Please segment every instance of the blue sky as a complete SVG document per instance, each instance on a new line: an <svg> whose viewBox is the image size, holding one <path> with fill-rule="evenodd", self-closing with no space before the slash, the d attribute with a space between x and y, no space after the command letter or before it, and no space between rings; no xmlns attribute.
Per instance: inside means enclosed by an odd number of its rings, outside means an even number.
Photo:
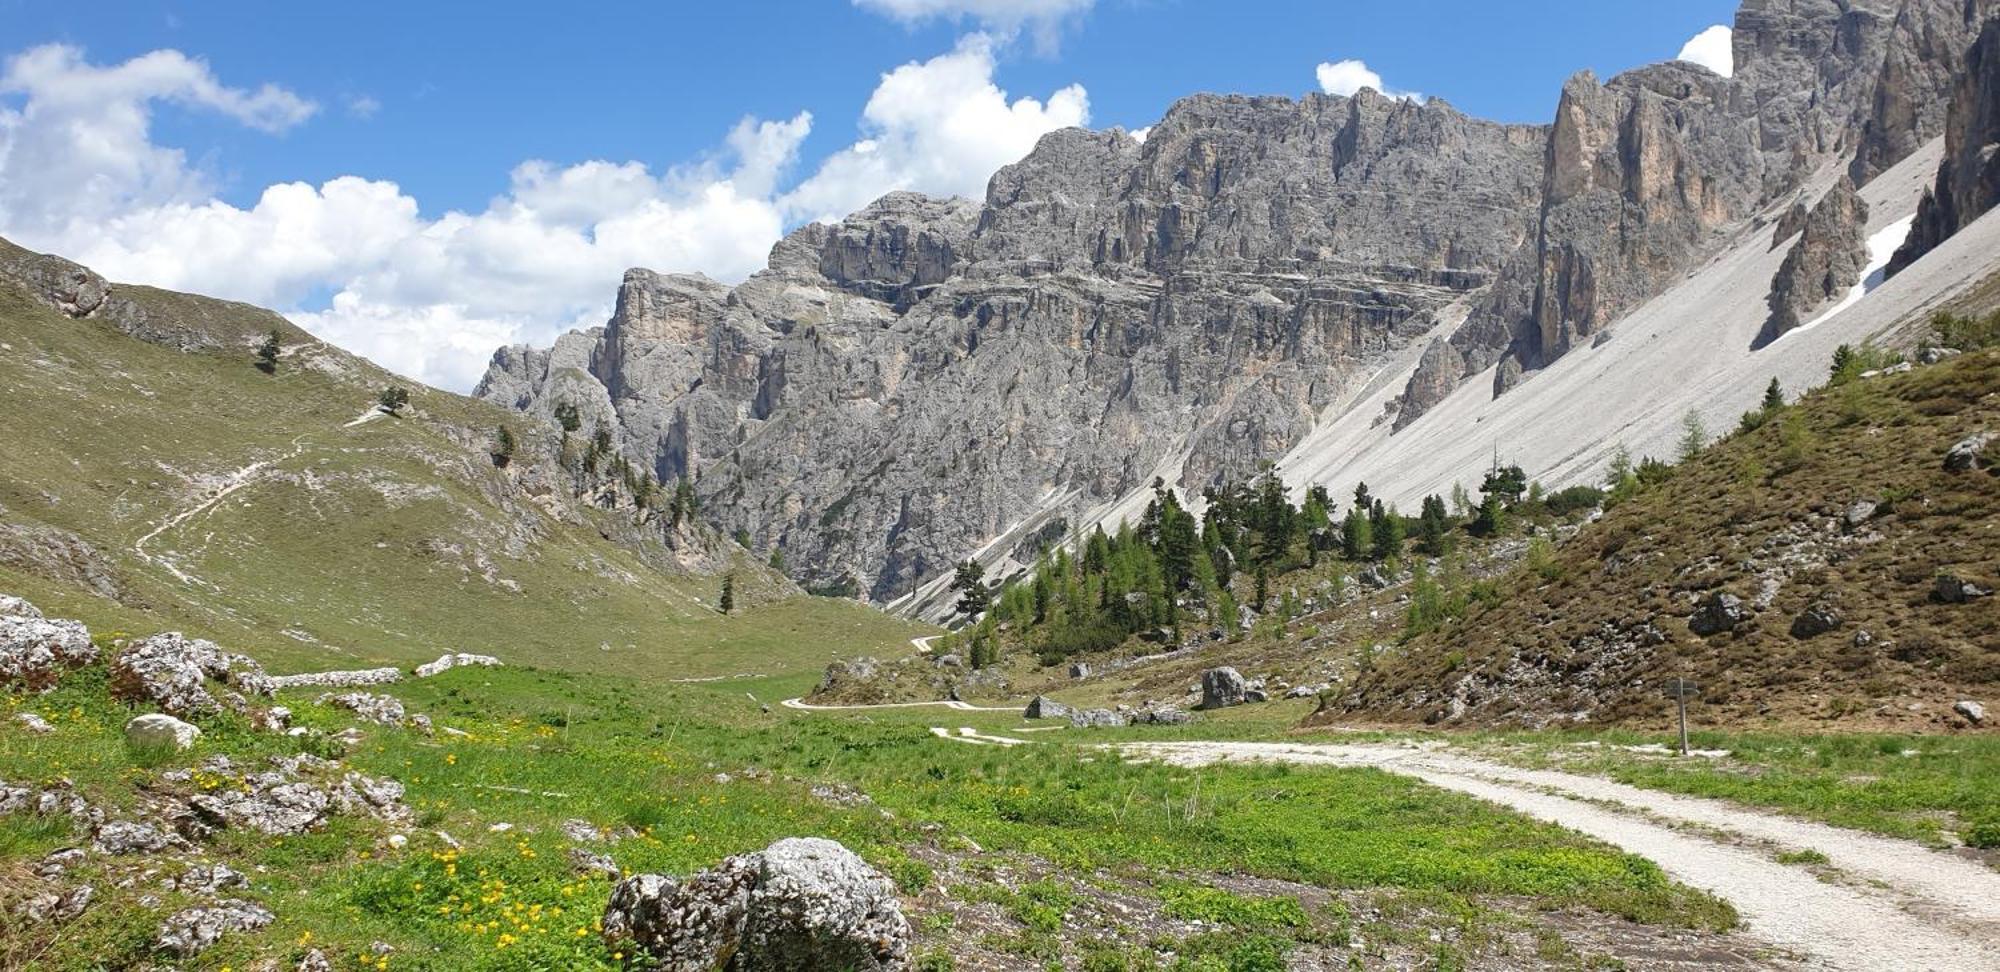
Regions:
<svg viewBox="0 0 2000 972"><path fill-rule="evenodd" d="M989 173L1057 124L1147 126L1177 97L1200 90L1296 95L1320 88L1319 65L1359 59L1389 88L1443 98L1471 114L1513 121L1546 121L1564 77L1586 67L1603 75L1675 55L1698 31L1731 20L1734 2L1685 0L1668 3L1280 0L872 0L635 4L585 11L548 4L55 2L0 0L0 56L11 60L0 94L0 166L0 235L90 262L109 275L258 301L416 377L463 388L495 343L547 339L559 329L602 319L623 261L736 279L754 268L776 234L807 219L837 215L892 187L976 194ZM89 146L64 141L78 130L111 133ZM421 273L467 277L471 295ZM437 353L409 352L413 339L436 338Z"/></svg>

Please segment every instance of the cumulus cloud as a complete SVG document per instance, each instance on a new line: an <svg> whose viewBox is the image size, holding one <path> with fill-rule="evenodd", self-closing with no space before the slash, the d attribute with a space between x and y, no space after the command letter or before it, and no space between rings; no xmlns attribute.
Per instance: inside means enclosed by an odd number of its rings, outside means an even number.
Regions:
<svg viewBox="0 0 2000 972"><path fill-rule="evenodd" d="M1320 88L1324 93L1342 96L1351 96L1364 88L1370 88L1390 98L1421 102L1425 97L1422 93L1393 90L1384 83L1380 74L1369 68L1364 61L1357 59L1348 59L1335 62L1323 62L1316 67L1316 75Z"/></svg>
<svg viewBox="0 0 2000 972"><path fill-rule="evenodd" d="M480 210L426 217L418 202L393 182L356 176L270 185L247 207L218 199L212 181L178 149L153 143L149 122L158 103L177 103L217 112L259 130L280 131L311 116L313 103L272 86L249 91L222 86L201 62L160 51L110 68L91 65L74 48L37 48L11 60L0 83L0 233L24 245L74 258L114 278L274 306L315 333L408 375L453 389L470 389L495 346L522 341L545 343L566 328L599 324L608 316L621 271L634 265L738 280L762 267L770 247L792 224L846 213L895 188L979 196L992 170L1025 154L1045 131L1088 119L1084 90L1065 87L1045 100L1010 97L993 83L992 41L974 36L947 54L886 73L862 115L863 136L800 180L792 174L814 119L742 120L706 158L658 170L638 162L523 162L510 173L506 190Z"/></svg>
<svg viewBox="0 0 2000 972"><path fill-rule="evenodd" d="M1703 30L1684 44L1676 59L1703 66L1726 78L1733 76L1733 33L1731 27L1724 25L1714 25Z"/></svg>
<svg viewBox="0 0 2000 972"><path fill-rule="evenodd" d="M1026 155L1042 135L1054 129L1085 124L1088 120L1088 96L1083 88L1074 84L1059 90L1044 101L1029 97L1012 99L994 83L994 41L984 34L966 36L955 50L927 61L908 63L882 76L862 115L864 138L826 159L815 173L783 197L789 214L808 220L835 220L893 189L916 189L931 193L983 198L986 182L995 170Z"/></svg>
<svg viewBox="0 0 2000 972"><path fill-rule="evenodd" d="M915 24L935 20L974 21L990 32L1010 37L1025 27L1033 33L1038 45L1052 50L1064 25L1078 18L1093 6L1095 0L852 0L857 7L875 12L908 24Z"/></svg>
<svg viewBox="0 0 2000 972"><path fill-rule="evenodd" d="M373 118L380 110L382 106L379 100L373 97L365 95L351 96L347 101L347 113L354 118L365 120Z"/></svg>

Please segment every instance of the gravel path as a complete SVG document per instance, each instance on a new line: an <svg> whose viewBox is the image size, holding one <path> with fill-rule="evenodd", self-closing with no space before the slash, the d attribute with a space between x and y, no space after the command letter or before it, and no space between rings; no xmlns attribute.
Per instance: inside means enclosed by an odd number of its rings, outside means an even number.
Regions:
<svg viewBox="0 0 2000 972"><path fill-rule="evenodd" d="M1507 767L1428 746L1207 742L1127 744L1126 754L1187 767L1237 761L1380 768L1473 796L1576 830L1656 862L1676 881L1720 895L1739 910L1749 935L1797 958L1805 968L1840 970L1960 970L2000 968L2000 873L1973 862L1900 841L1741 808L1719 801L1665 794L1575 774ZM1831 868L1823 878L1805 867L1777 863L1776 851L1811 849L1826 855Z"/></svg>

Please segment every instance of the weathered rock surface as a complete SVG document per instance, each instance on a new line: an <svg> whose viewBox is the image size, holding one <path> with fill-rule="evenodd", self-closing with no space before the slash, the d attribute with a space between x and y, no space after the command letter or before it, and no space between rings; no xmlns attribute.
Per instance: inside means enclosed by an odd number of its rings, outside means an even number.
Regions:
<svg viewBox="0 0 2000 972"><path fill-rule="evenodd" d="M1235 668L1223 666L1204 671L1201 677L1201 708L1205 710L1219 709L1244 704L1247 700L1248 687L1244 678Z"/></svg>
<svg viewBox="0 0 2000 972"><path fill-rule="evenodd" d="M6 618L15 617L37 619L42 618L43 614L36 606L22 598L12 595L0 594L0 618Z"/></svg>
<svg viewBox="0 0 2000 972"><path fill-rule="evenodd" d="M1843 177L1813 206L1800 235L1775 276L1767 300L1772 312L1756 342L1766 345L1811 319L1816 312L1843 296L1860 281L1869 258L1866 242L1868 207L1851 182Z"/></svg>
<svg viewBox="0 0 2000 972"><path fill-rule="evenodd" d="M53 688L63 673L94 661L99 653L85 627L77 621L44 619L37 612L33 615L0 616L0 686L18 685L30 691L44 691Z"/></svg>
<svg viewBox="0 0 2000 972"><path fill-rule="evenodd" d="M275 920L275 915L261 906L247 901L229 899L213 905L188 909L174 914L163 922L156 936L156 942L162 949L184 958L194 956L219 942L225 935L263 928Z"/></svg>
<svg viewBox="0 0 2000 972"><path fill-rule="evenodd" d="M1973 600L1991 595L1991 591L1981 587L1957 575L1947 573L1938 575L1934 583L1933 596L1939 602L1949 604L1963 604Z"/></svg>
<svg viewBox="0 0 2000 972"><path fill-rule="evenodd" d="M1934 187L1925 194L1908 237L1892 258L1887 271L1892 277L2000 203L2000 20L1988 20L1966 56L1963 71L1954 74L1945 129L1946 147Z"/></svg>
<svg viewBox="0 0 2000 972"><path fill-rule="evenodd" d="M202 733L198 727L169 715L161 713L150 713L135 717L127 723L124 732L128 746L138 749L165 749L177 751L191 748Z"/></svg>
<svg viewBox="0 0 2000 972"><path fill-rule="evenodd" d="M174 716L193 717L217 713L225 707L241 712L248 706L241 693L269 695L273 689L269 678L258 663L246 656L225 651L210 641L188 638L174 631L135 641L119 652L110 663L110 691L115 698L130 702L151 702ZM209 689L210 680L234 689L218 699Z"/></svg>
<svg viewBox="0 0 2000 972"><path fill-rule="evenodd" d="M1988 432L1981 432L1958 442L1947 453L1944 460L1944 468L1951 472L1970 472L1988 468L1992 464L1985 455L1987 447L1994 441L2000 438L2000 433Z"/></svg>
<svg viewBox="0 0 2000 972"><path fill-rule="evenodd" d="M318 672L270 676L269 683L275 689L283 689L303 687L357 687L395 683L401 680L403 672L391 666L374 669Z"/></svg>
<svg viewBox="0 0 2000 972"><path fill-rule="evenodd" d="M711 972L718 969L763 972L798 969L900 970L909 967L910 930L891 882L837 842L816 838L792 838L776 842L764 851L727 858L715 868L681 880L658 875L638 875L616 886L603 916L603 935L614 944L634 942L668 972Z"/></svg>
<svg viewBox="0 0 2000 972"><path fill-rule="evenodd" d="M501 665L500 660L492 656L466 653L448 653L431 662L418 666L415 670L416 677L421 678L432 677L450 669L467 666L477 666L492 667Z"/></svg>
<svg viewBox="0 0 2000 972"><path fill-rule="evenodd" d="M1069 706L1044 696L1037 696L1028 704L1023 714L1023 719L1047 719L1068 718L1073 711Z"/></svg>
<svg viewBox="0 0 2000 972"><path fill-rule="evenodd" d="M1067 716L1072 726L1079 728L1117 728L1127 724L1127 718L1117 711L1103 708L1071 710Z"/></svg>
<svg viewBox="0 0 2000 972"><path fill-rule="evenodd" d="M341 815L406 823L412 814L403 800L403 786L397 781L339 769L338 764L304 755L274 760L272 769L244 774L233 785L197 793L186 800L193 817L180 825L182 830L200 837L218 829L245 829L271 835L291 835L315 829L332 816ZM226 760L211 768L211 772L230 773Z"/></svg>
<svg viewBox="0 0 2000 972"><path fill-rule="evenodd" d="M315 699L318 704L329 705L349 711L362 720L388 726L402 725L408 717L405 707L398 699L386 695L354 692L356 693L324 694Z"/></svg>
<svg viewBox="0 0 2000 972"><path fill-rule="evenodd" d="M1822 598L1816 600L1794 619L1789 632L1795 638L1808 639L1837 630L1844 625L1845 620L1837 605L1828 599Z"/></svg>
<svg viewBox="0 0 2000 972"><path fill-rule="evenodd" d="M1953 711L1962 718L1975 727L1983 725L1985 721L1985 710L1983 705L1977 701L1967 700L1959 700L1954 704Z"/></svg>
<svg viewBox="0 0 2000 972"><path fill-rule="evenodd" d="M1732 594L1717 592L1704 599L1689 620L1689 630L1698 636L1707 637L1731 631L1752 619L1754 615L1744 604L1740 598Z"/></svg>

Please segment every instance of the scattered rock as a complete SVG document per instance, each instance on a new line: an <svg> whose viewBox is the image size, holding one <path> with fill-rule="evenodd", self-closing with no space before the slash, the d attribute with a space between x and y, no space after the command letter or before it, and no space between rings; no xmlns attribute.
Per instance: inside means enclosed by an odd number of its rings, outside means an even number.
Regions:
<svg viewBox="0 0 2000 972"><path fill-rule="evenodd" d="M198 727L164 713L150 713L137 716L129 721L124 730L127 744L135 749L167 749L182 751L192 747L202 733Z"/></svg>
<svg viewBox="0 0 2000 972"><path fill-rule="evenodd" d="M663 972L711 972L715 969L772 970L804 969L901 970L908 967L911 931L891 882L839 843L819 838L791 838L776 842L764 851L730 857L714 868L681 880L659 875L638 875L616 886L603 916L603 935L614 944L631 941L654 958Z"/></svg>
<svg viewBox="0 0 2000 972"><path fill-rule="evenodd" d="M1944 460L1944 468L1950 472L1967 472L1988 469L1991 465L1985 454L1986 447L2000 436L2000 433L1987 431L1969 437L1957 443L1948 450Z"/></svg>
<svg viewBox="0 0 2000 972"><path fill-rule="evenodd" d="M1091 674L1091 669L1088 664L1081 662L1071 663L1069 670L1069 677L1073 680L1079 680L1088 678Z"/></svg>
<svg viewBox="0 0 2000 972"><path fill-rule="evenodd" d="M1244 679L1236 669L1227 666L1208 669L1202 674L1201 681L1202 700L1199 707L1207 711L1244 704L1246 700L1247 686Z"/></svg>
<svg viewBox="0 0 2000 972"><path fill-rule="evenodd" d="M193 818L183 826L183 830L195 829L197 836L208 829L237 828L273 835L291 835L314 829L334 814L401 822L411 818L400 783L349 771L331 783L322 783L303 774L328 772L338 764L303 755L277 761L275 769L244 776L237 784L194 795L187 800Z"/></svg>
<svg viewBox="0 0 2000 972"><path fill-rule="evenodd" d="M190 717L218 713L226 702L234 709L248 708L238 696L228 695L221 702L208 690L207 681L212 680L231 686L239 691L269 696L273 686L260 665L246 656L226 652L211 642L168 631L133 643L117 654L110 663L110 690L114 697L126 702L151 702L174 716Z"/></svg>
<svg viewBox="0 0 2000 972"><path fill-rule="evenodd" d="M1981 703L1971 700L1958 700L1953 707L1954 712L1975 727L1983 725L1985 717L1985 710Z"/></svg>
<svg viewBox="0 0 2000 972"><path fill-rule="evenodd" d="M196 864L177 878L170 879L165 883L169 889L188 894L216 895L225 890L247 886L249 882L245 876L223 864Z"/></svg>
<svg viewBox="0 0 2000 972"><path fill-rule="evenodd" d="M275 676L268 678L274 690L303 687L341 688L386 684L401 681L402 673L392 666L372 669L341 671L331 671Z"/></svg>
<svg viewBox="0 0 2000 972"><path fill-rule="evenodd" d="M50 853L36 865L35 875L47 879L60 878L70 868L82 862L86 855L82 848L67 848Z"/></svg>
<svg viewBox="0 0 2000 972"><path fill-rule="evenodd" d="M54 727L38 714L25 712L16 714L13 720L23 726L26 731L36 734L45 734L54 732Z"/></svg>
<svg viewBox="0 0 2000 972"><path fill-rule="evenodd" d="M275 920L275 916L263 907L246 901L231 899L209 906L194 908L174 914L163 922L157 935L157 942L160 947L183 958L194 956L217 943L224 935L234 932L252 931L265 927Z"/></svg>
<svg viewBox="0 0 2000 972"><path fill-rule="evenodd" d="M830 805L844 807L855 807L872 805L873 801L867 794L847 784L846 783L814 783L809 789L809 794L815 799Z"/></svg>
<svg viewBox="0 0 2000 972"><path fill-rule="evenodd" d="M1247 703L1263 703L1269 701L1269 697L1267 692L1260 688L1251 688L1244 691L1244 701Z"/></svg>
<svg viewBox="0 0 2000 972"><path fill-rule="evenodd" d="M1024 710L1023 717L1030 720L1068 718L1073 710L1068 706L1045 696L1036 696Z"/></svg>
<svg viewBox="0 0 2000 972"><path fill-rule="evenodd" d="M1962 353L1959 349L1926 346L1919 349L1917 353L1917 360L1920 365L1934 365Z"/></svg>
<svg viewBox="0 0 2000 972"><path fill-rule="evenodd" d="M362 720L384 725L395 726L401 725L407 717L405 708L399 700L384 694L357 693L325 694L316 699L317 704L330 705L350 711Z"/></svg>
<svg viewBox="0 0 2000 972"><path fill-rule="evenodd" d="M38 612L35 616L19 615L0 617L0 685L21 685L30 691L41 692L53 688L64 672L87 664L97 659L97 649L84 625L76 621L43 619Z"/></svg>
<svg viewBox="0 0 2000 972"><path fill-rule="evenodd" d="M81 915L88 906L94 895L94 888L89 885L80 885L60 894L51 892L36 895L17 904L13 910L14 915L28 924L59 923L67 922Z"/></svg>
<svg viewBox="0 0 2000 972"><path fill-rule="evenodd" d="M502 665L501 661L493 656L464 653L447 653L432 662L419 666L414 670L417 678L429 678L453 668L471 666L496 667Z"/></svg>
<svg viewBox="0 0 2000 972"><path fill-rule="evenodd" d="M602 842L605 838L604 834L596 827L585 820L573 818L564 820L559 826L562 833L569 838L576 841L590 843Z"/></svg>
<svg viewBox="0 0 2000 972"><path fill-rule="evenodd" d="M1958 576L1951 574L1940 574L1936 579L1932 596L1939 602L1950 604L1963 604L1975 599L1991 595L1991 591L1980 587Z"/></svg>
<svg viewBox="0 0 2000 972"><path fill-rule="evenodd" d="M1873 519L1881 508L1877 501L1869 499L1862 499L1856 501L1848 506L1844 514L1843 521L1850 532L1859 529Z"/></svg>
<svg viewBox="0 0 2000 972"><path fill-rule="evenodd" d="M271 706L271 707L253 710L250 715L250 721L253 728L260 731L285 732L289 730L292 713L289 708L282 706Z"/></svg>
<svg viewBox="0 0 2000 972"><path fill-rule="evenodd" d="M310 949L298 962L295 972L334 972L334 967L324 952L318 949Z"/></svg>
<svg viewBox="0 0 2000 972"><path fill-rule="evenodd" d="M1689 620L1689 629L1698 636L1705 637L1731 631L1753 617L1736 595L1716 591L1705 598Z"/></svg>
<svg viewBox="0 0 2000 972"><path fill-rule="evenodd" d="M1126 725L1126 717L1113 710L1101 708L1082 710L1073 710L1067 715L1073 727L1080 728L1116 728Z"/></svg>
<svg viewBox="0 0 2000 972"><path fill-rule="evenodd" d="M1794 638L1809 639L1839 629L1844 623L1844 619L1837 606L1830 598L1823 597L1816 600L1795 619L1789 631Z"/></svg>
<svg viewBox="0 0 2000 972"><path fill-rule="evenodd" d="M1191 723L1194 717L1191 713L1178 709L1166 707L1142 709L1131 718L1131 724L1168 725L1183 725Z"/></svg>
<svg viewBox="0 0 2000 972"><path fill-rule="evenodd" d="M622 871L610 856L579 847L570 849L568 856L572 871L577 874L595 876L616 880L622 876Z"/></svg>
<svg viewBox="0 0 2000 972"><path fill-rule="evenodd" d="M35 619L43 618L43 614L36 606L22 598L12 595L0 594L0 618L17 617Z"/></svg>
<svg viewBox="0 0 2000 972"><path fill-rule="evenodd" d="M124 855L157 853L178 844L177 838L150 825L128 821L111 821L102 825L93 841L93 846L98 852L113 855Z"/></svg>

